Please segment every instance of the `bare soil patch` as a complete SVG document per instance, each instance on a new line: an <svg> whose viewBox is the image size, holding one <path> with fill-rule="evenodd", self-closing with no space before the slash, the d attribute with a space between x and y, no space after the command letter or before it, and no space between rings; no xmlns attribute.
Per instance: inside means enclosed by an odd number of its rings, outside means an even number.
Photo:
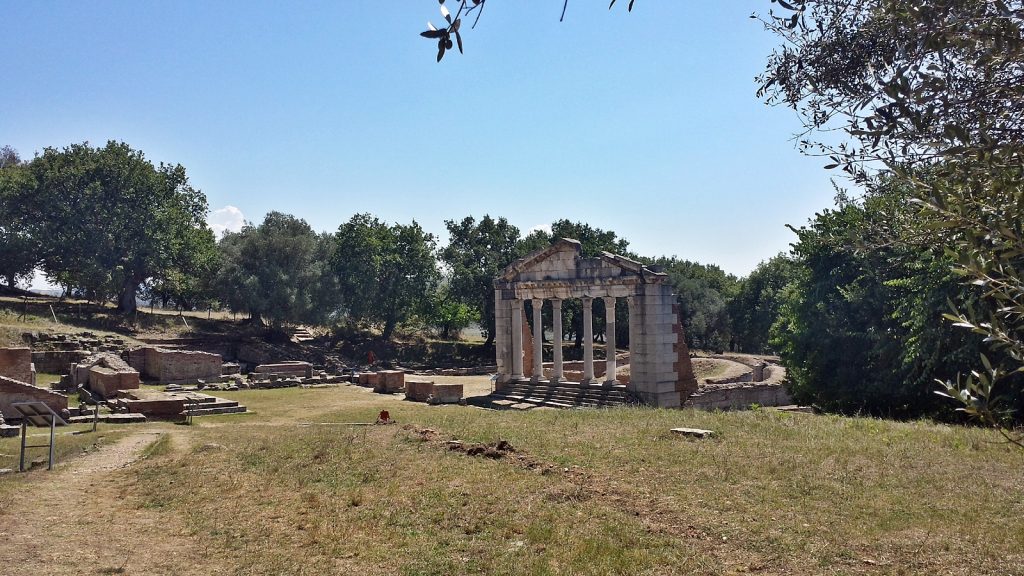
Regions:
<svg viewBox="0 0 1024 576"><path fill-rule="evenodd" d="M132 508L126 501L132 482L126 470L141 457L146 448L168 431L149 429L132 434L117 443L106 446L61 466L54 472L36 471L8 481L21 483L0 511L0 565L27 574L216 574L225 572L186 531L181 521L149 510Z"/></svg>

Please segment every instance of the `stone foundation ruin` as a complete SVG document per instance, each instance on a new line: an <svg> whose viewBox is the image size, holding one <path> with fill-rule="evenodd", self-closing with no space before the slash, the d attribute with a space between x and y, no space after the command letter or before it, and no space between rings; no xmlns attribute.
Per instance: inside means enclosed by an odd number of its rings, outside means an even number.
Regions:
<svg viewBox="0 0 1024 576"><path fill-rule="evenodd" d="M194 383L200 381L217 381L223 376L223 360L220 355L197 351L176 350L147 346L126 351L129 365L140 373L145 379L168 384Z"/></svg>
<svg viewBox="0 0 1024 576"><path fill-rule="evenodd" d="M120 390L138 389L140 385L139 372L130 366L117 355L111 352L102 352L88 357L72 367L70 375L70 389L73 390L81 386L105 399L115 398Z"/></svg>

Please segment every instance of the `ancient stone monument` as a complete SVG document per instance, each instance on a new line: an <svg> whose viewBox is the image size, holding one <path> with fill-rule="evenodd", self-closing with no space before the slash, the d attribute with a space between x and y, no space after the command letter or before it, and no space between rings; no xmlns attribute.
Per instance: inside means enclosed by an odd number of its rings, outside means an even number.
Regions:
<svg viewBox="0 0 1024 576"><path fill-rule="evenodd" d="M606 350L615 350L615 303L618 298L625 298L628 303L631 377L626 389L646 404L663 407L678 407L697 387L667 275L650 269L625 257L605 252L594 258L584 258L579 241L561 238L549 247L535 252L513 263L494 281L496 326L497 388L516 382L545 380L542 358L542 307L547 299L552 304L553 368L549 381L564 382L561 301L571 298L580 298L583 312L583 379L579 386L615 386L616 354L607 354L604 382L595 379L592 316L593 299L603 297L606 311ZM524 367L524 331L527 327L523 307L526 299L532 300L533 326L531 365Z"/></svg>

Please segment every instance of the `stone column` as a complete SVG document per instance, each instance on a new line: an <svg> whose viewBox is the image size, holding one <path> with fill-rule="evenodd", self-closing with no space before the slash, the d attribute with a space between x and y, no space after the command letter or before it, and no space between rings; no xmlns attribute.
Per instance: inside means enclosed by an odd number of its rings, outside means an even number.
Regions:
<svg viewBox="0 0 1024 576"><path fill-rule="evenodd" d="M581 384L591 384L595 382L593 365L594 361L593 348L592 309L593 298L589 297L582 297L581 300L583 315L583 340L584 348L583 371L583 378Z"/></svg>
<svg viewBox="0 0 1024 576"><path fill-rule="evenodd" d="M606 371L604 384L609 386L617 384L616 375L616 327L615 316L616 297L603 297L606 310L606 327L605 331L606 353Z"/></svg>
<svg viewBox="0 0 1024 576"><path fill-rule="evenodd" d="M512 372L511 376L512 380L521 380L524 378L523 371L523 329L522 325L523 311L523 301L519 299L515 299L511 301L512 315Z"/></svg>
<svg viewBox="0 0 1024 576"><path fill-rule="evenodd" d="M536 382L544 379L543 366L542 344L543 340L542 313L543 299L535 298L532 299L533 319L533 376L532 380Z"/></svg>
<svg viewBox="0 0 1024 576"><path fill-rule="evenodd" d="M563 368L562 329L562 316L561 307L562 301L559 299L551 299L552 308L553 328L553 373L550 381L557 382L564 381Z"/></svg>
<svg viewBox="0 0 1024 576"><path fill-rule="evenodd" d="M630 365L630 370L631 374L629 382L626 385L627 390L631 392L635 391L635 379L633 375L637 368L636 358L640 352L636 344L639 340L640 328L642 321L637 312L636 296L626 296L628 314Z"/></svg>

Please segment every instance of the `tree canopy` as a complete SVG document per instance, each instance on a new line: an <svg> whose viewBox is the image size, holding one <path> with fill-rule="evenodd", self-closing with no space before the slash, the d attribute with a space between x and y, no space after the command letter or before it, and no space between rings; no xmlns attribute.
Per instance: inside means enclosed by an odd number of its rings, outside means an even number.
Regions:
<svg viewBox="0 0 1024 576"><path fill-rule="evenodd" d="M14 288L18 280L30 277L39 259L39 243L31 233L31 228L33 217L28 203L24 201L24 190L32 188L32 176L27 167L23 165L17 152L7 145L0 150L0 279L4 280L9 287Z"/></svg>
<svg viewBox="0 0 1024 576"><path fill-rule="evenodd" d="M182 165L152 165L143 154L124 143L111 141L101 148L93 148L87 143L72 145L62 150L48 148L28 165L32 178L21 192L21 202L33 209L30 232L39 244L41 268L51 280L61 285L78 289L91 298L100 300L116 294L120 311L130 312L136 308L136 294L141 284L148 279L167 277L192 257L187 251L205 249L212 238L206 230L207 205L205 195L190 186Z"/></svg>
<svg viewBox="0 0 1024 576"><path fill-rule="evenodd" d="M1007 371L1024 371L1024 283L1019 272L1024 262L1024 12L1024 2L997 0L791 0L761 21L784 42L769 59L759 93L770 103L786 104L796 110L804 125L803 149L831 157L830 167L839 167L869 190L878 186L878 178L896 177L908 187L907 201L920 211L910 221L911 228L940 231L956 273L981 290L981 310L967 298L954 299L954 323L985 337L992 349L1008 361L1000 367L981 357L984 369L966 377L959 386L947 384L947 391L967 403L966 409L977 414L993 414L986 402L994 396L993 387ZM822 133L839 128L848 136L838 143ZM908 235L896 225L891 243L902 243Z"/></svg>
<svg viewBox="0 0 1024 576"><path fill-rule="evenodd" d="M409 319L427 306L441 276L435 264L435 239L414 221L410 225L395 224L390 226L369 214L357 214L338 228L332 266L338 281L344 309L351 319L382 325L383 339L388 340L398 324Z"/></svg>
<svg viewBox="0 0 1024 576"><path fill-rule="evenodd" d="M331 237L318 235L304 220L279 212L269 212L259 226L248 224L236 233L226 232L220 241L220 269L217 281L222 301L233 310L249 312L255 319L268 321L272 326L279 326L286 322L317 322L326 320L334 311L332 304L338 298L324 300L323 285L332 285L327 266Z"/></svg>
<svg viewBox="0 0 1024 576"><path fill-rule="evenodd" d="M459 221L451 220L444 221L450 236L449 244L440 253L440 257L450 272L448 291L453 298L475 310L482 323L481 327L487 338L486 345L493 343L495 326L494 313L495 302L493 280L506 267L521 254L519 230L504 218L493 218L486 214L478 223L471 215Z"/></svg>

